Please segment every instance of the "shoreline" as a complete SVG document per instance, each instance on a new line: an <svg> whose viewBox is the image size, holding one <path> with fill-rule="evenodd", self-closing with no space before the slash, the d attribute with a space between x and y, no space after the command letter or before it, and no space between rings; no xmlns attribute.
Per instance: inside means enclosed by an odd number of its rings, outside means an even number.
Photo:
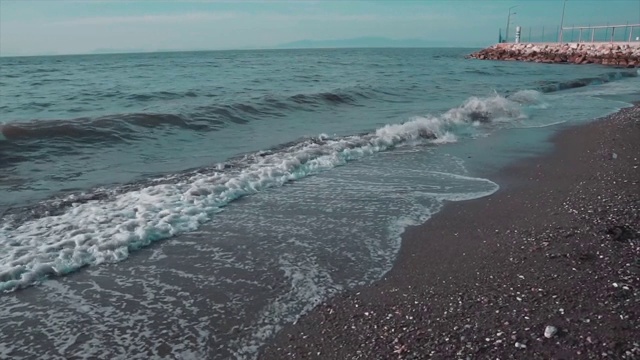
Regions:
<svg viewBox="0 0 640 360"><path fill-rule="evenodd" d="M610 356L626 359L640 357L640 343L634 338L640 325L638 277L640 270L640 106L636 104L606 117L562 130L553 137L554 150L549 154L517 161L492 176L502 188L491 196L469 201L449 203L424 224L406 229L400 251L392 270L376 283L340 294L318 306L295 324L286 326L259 354L262 359L302 358L343 359L399 358L403 359L487 357L514 358L599 358ZM558 332L545 337L546 326L553 326Z"/></svg>

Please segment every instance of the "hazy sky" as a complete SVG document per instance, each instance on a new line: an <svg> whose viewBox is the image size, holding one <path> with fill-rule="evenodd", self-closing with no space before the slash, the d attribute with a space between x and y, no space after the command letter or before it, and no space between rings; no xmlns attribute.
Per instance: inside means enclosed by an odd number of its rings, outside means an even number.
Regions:
<svg viewBox="0 0 640 360"><path fill-rule="evenodd" d="M450 42L452 46L482 46L497 42L498 28L505 28L509 7L517 5L511 18L511 25L522 25L526 34L530 25L538 33L544 25L548 33L555 30L560 22L563 0L484 0L344 1L174 1L169 2L149 1L124 1L0 0L0 56L17 55L86 53L99 49L146 50L235 49L269 47L288 42L305 39L326 40L371 36L387 37L393 39L419 39ZM567 0L564 26L615 23L640 23L640 0Z"/></svg>

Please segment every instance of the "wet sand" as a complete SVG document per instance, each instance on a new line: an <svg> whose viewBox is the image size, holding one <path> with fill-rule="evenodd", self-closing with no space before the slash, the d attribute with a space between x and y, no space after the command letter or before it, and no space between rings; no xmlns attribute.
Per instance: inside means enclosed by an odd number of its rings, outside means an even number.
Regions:
<svg viewBox="0 0 640 360"><path fill-rule="evenodd" d="M344 359L501 358L581 359L586 358L640 358L640 177L640 107L636 105L594 122L562 131L554 137L555 150L547 155L518 162L494 174L479 174L498 181L502 189L487 198L449 204L425 224L406 230L398 259L393 269L378 283L336 296L280 332L275 341L261 351L261 359Z"/></svg>

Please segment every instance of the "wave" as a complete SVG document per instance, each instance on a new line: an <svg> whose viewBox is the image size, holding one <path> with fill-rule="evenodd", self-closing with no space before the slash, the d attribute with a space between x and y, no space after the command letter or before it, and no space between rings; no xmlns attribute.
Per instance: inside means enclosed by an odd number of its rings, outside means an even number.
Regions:
<svg viewBox="0 0 640 360"><path fill-rule="evenodd" d="M598 85L622 79L629 78L638 77L638 71L615 71L613 72L609 72L597 77L575 79L567 81L558 82L550 81L543 82L538 86L537 90L543 93L547 93L571 89L593 85Z"/></svg>
<svg viewBox="0 0 640 360"><path fill-rule="evenodd" d="M345 92L325 92L310 94L299 94L289 97L290 100L298 104L319 104L324 103L333 105L342 104L355 104L360 97L366 99L371 97L371 95L364 91L351 91L351 93Z"/></svg>
<svg viewBox="0 0 640 360"><path fill-rule="evenodd" d="M417 116L404 123L386 125L372 132L342 137L331 137L323 134L282 145L269 150L246 154L214 166L155 178L144 182L72 195L44 202L37 206L6 210L0 223L0 291L10 291L32 285L48 277L64 275L86 266L120 261L128 257L129 253L159 240L196 229L234 200L274 187L334 168L376 153L393 149L399 146L418 146L455 141L458 129L509 117L516 118L521 116L518 103L497 95L486 98L471 97L460 106L436 116Z"/></svg>
<svg viewBox="0 0 640 360"><path fill-rule="evenodd" d="M62 69L50 68L37 68L32 70L33 73L51 73L60 72L61 70Z"/></svg>
<svg viewBox="0 0 640 360"><path fill-rule="evenodd" d="M158 91L150 93L142 94L132 94L125 97L128 100L139 102L144 102L162 100L173 100L185 98L191 98L198 97L197 93L193 91L187 91L183 93L178 93L166 91Z"/></svg>
<svg viewBox="0 0 640 360"><path fill-rule="evenodd" d="M107 116L94 119L88 118L81 118L70 120L39 121L16 123L9 123L0 125L0 132L6 140L38 140L60 138L84 142L102 142L127 139L132 139L137 137L134 127L141 127L145 128L172 125L170 126L190 128L189 124L180 115L164 114L154 114L140 113L138 114L127 114L112 116Z"/></svg>
<svg viewBox="0 0 640 360"><path fill-rule="evenodd" d="M216 104L198 107L188 112L175 114L167 113L143 113L117 114L93 118L80 118L68 120L56 120L21 122L10 122L0 126L0 138L7 140L20 140L63 139L67 141L94 142L109 142L135 139L142 136L141 128L172 127L196 131L216 131L228 123L242 124L267 117L278 117L285 116L286 112L299 110L314 111L321 106L356 105L359 99L371 98L374 91L354 90L312 93L302 93L289 96L266 96L247 103ZM135 94L130 97L137 101L147 101L151 99L170 99L178 97L198 97L193 91L182 94L167 92L159 92L151 94ZM50 104L33 104L43 106Z"/></svg>
<svg viewBox="0 0 640 360"><path fill-rule="evenodd" d="M468 121L484 123L502 119L514 119L523 116L520 109L520 100L517 96L514 100L501 96L496 93L493 97L484 98L472 97L466 100L462 106L449 110L443 116L453 122L464 122Z"/></svg>
<svg viewBox="0 0 640 360"><path fill-rule="evenodd" d="M0 141L22 141L48 139L60 139L66 142L101 143L122 142L148 136L147 129L154 128L172 127L199 132L206 131L216 131L230 124L245 124L252 121L273 117L282 117L294 111L317 111L323 107L343 106L361 106L360 100L377 99L393 102L399 95L383 89L353 87L333 90L329 92L301 93L288 96L276 95L268 95L241 103L215 104L197 107L189 111L178 113L144 113L116 114L93 118L79 118L67 120L37 120L26 122L10 122L0 126ZM547 93L606 83L622 79L639 76L637 71L612 71L597 77L575 79L567 81L546 81L538 83L534 88L538 92ZM204 96L194 91L188 91L184 93L162 91L145 94L129 94L126 99L141 102L157 100L168 100ZM477 111L474 115L478 121L485 121L485 116L482 111ZM51 105L47 103L31 103L31 107L47 107ZM113 97L123 97L123 94L108 93L100 96Z"/></svg>

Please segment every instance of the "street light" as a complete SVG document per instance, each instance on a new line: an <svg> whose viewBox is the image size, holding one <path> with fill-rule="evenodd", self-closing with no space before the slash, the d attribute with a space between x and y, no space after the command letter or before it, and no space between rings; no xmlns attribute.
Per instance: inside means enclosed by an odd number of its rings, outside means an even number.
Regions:
<svg viewBox="0 0 640 360"><path fill-rule="evenodd" d="M563 5L562 15L561 20L559 38L559 43L562 43L563 41L563 26L565 10L567 0L564 0Z"/></svg>
<svg viewBox="0 0 640 360"><path fill-rule="evenodd" d="M508 14L506 30L505 37L507 44L509 41L509 35L510 17L512 15L511 10L519 6L520 5L516 5L511 7L508 9ZM514 12L513 14L515 15L516 13Z"/></svg>

